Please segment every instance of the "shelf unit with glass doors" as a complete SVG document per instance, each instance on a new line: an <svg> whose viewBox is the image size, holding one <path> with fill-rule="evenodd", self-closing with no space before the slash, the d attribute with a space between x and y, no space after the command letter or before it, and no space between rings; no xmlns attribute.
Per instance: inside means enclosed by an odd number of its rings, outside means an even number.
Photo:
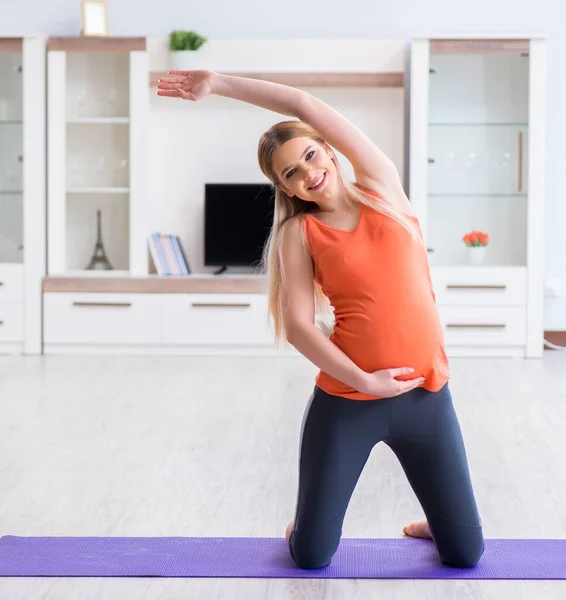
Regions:
<svg viewBox="0 0 566 600"><path fill-rule="evenodd" d="M453 355L541 356L543 349L543 230L545 183L544 170L546 113L546 42L542 39L467 39L414 39L411 56L410 164L410 196L420 219L429 253L431 272L447 346ZM489 234L488 245L482 249L466 247L462 237L473 230Z"/></svg>
<svg viewBox="0 0 566 600"><path fill-rule="evenodd" d="M32 37L0 38L0 334L0 353L16 353L37 354L41 352L42 281L45 270L45 39Z"/></svg>
<svg viewBox="0 0 566 600"><path fill-rule="evenodd" d="M149 111L148 58L145 38L57 38L48 39L48 147L49 169L48 204L48 271L50 275L93 276L100 275L111 276L148 275L148 259L146 222L147 190L145 154Z"/></svg>

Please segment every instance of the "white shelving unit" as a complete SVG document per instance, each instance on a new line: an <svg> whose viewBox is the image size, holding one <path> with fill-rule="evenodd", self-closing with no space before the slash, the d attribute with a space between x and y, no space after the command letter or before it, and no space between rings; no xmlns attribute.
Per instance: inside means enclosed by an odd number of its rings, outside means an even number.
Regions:
<svg viewBox="0 0 566 600"><path fill-rule="evenodd" d="M212 275L194 273L187 277L163 277L146 275L148 253L145 233L139 244L131 245L131 263L140 266L121 277L105 277L106 271L98 277L73 276L73 269L88 260L93 241L84 247L86 231L92 231L93 214L83 209L102 197L108 206L118 206L129 197L131 207L138 207L132 177L127 181L75 180L64 188L67 169L63 162L57 162L57 176L50 191L50 218L54 225L50 237L50 274L44 281L45 314L44 353L160 354L271 355L294 352L289 346L277 347L267 319L266 279L260 276ZM405 41L367 41L301 40L282 54L279 40L212 40L199 53L199 68L212 68L220 72L256 77L308 88L347 88L393 88L402 91L405 81ZM66 76L71 70L69 53L51 47L49 65L53 99L50 103L50 127L56 131L49 154L56 161L64 161L71 153L65 146L65 126L73 133L81 131L132 131L136 126L135 109L139 119L143 109L130 90L130 113L86 112L82 103L80 114L64 109L65 102L76 102L81 72ZM144 75L145 94L149 94L159 77L165 74L169 57L166 40L160 40L152 53L151 72ZM112 69L100 80L93 65L88 75L98 81L96 89L108 90ZM84 238L61 241L67 222L74 224L76 235ZM394 110L402 124L403 98L402 93L394 95L398 106ZM83 259L68 260L70 248L77 253L84 248ZM222 133L222 122L213 124L213 137ZM188 206L179 213L179 218L193 218ZM128 226L115 220L113 230L120 231ZM129 231L143 231L136 218ZM402 142L402 127L391 133ZM131 141L129 148L133 152L138 146ZM143 163L144 170L156 166Z"/></svg>
<svg viewBox="0 0 566 600"><path fill-rule="evenodd" d="M146 275L148 271L146 210L147 192L145 149L149 109L149 64L145 38L50 38L47 45L49 82L48 87L49 176L48 199L48 274L97 275L97 271L88 269L97 242L97 214L100 210L102 242L114 275Z"/></svg>
<svg viewBox="0 0 566 600"><path fill-rule="evenodd" d="M42 320L42 280L45 270L45 40L38 38L0 38L0 293L0 353L19 353L36 354L41 352Z"/></svg>
<svg viewBox="0 0 566 600"><path fill-rule="evenodd" d="M543 229L545 188L544 179L546 113L546 45L543 39L450 39L415 39L412 46L410 132L410 196L420 218L429 251L432 276L449 353L453 355L541 356L543 351ZM469 250L462 241L463 235L473 230L485 231L490 237L483 263L479 267L471 264Z"/></svg>

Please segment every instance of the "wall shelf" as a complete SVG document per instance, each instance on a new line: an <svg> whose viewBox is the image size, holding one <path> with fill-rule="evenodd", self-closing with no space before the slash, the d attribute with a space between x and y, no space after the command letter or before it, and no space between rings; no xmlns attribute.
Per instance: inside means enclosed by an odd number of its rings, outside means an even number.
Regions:
<svg viewBox="0 0 566 600"><path fill-rule="evenodd" d="M404 73L400 72L368 73L343 72L339 73L330 72L326 73L275 72L271 73L265 72L224 72L228 75L264 80L295 87L350 87L373 88L404 88ZM167 76L167 71L151 71L150 76L150 85L156 86L160 78Z"/></svg>

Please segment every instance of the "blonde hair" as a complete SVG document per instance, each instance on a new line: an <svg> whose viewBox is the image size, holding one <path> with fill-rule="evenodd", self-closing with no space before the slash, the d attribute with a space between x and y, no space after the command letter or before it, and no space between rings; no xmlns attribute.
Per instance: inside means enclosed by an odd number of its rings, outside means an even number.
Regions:
<svg viewBox="0 0 566 600"><path fill-rule="evenodd" d="M275 187L275 200L273 224L264 249L262 265L267 274L267 287L269 314L273 322L276 339L280 341L286 337L283 315L281 293L286 280L281 257L283 232L293 219L302 219L305 214L315 212L318 207L314 202L305 201L295 196L291 197L281 190L282 184L273 166L273 159L276 151L289 140L299 137L308 138L324 146L328 146L322 136L309 125L300 121L284 121L274 125L262 135L258 147L258 162L263 173ZM339 183L343 192L350 201L363 204L397 221L412 233L416 231L408 218L388 203L378 202L361 188L345 179L340 164L333 152L331 158L335 165ZM314 279L314 270L313 279L315 294L315 309L322 326L328 328L331 317L331 307L319 284ZM305 253L309 254L302 226L300 227L300 243Z"/></svg>

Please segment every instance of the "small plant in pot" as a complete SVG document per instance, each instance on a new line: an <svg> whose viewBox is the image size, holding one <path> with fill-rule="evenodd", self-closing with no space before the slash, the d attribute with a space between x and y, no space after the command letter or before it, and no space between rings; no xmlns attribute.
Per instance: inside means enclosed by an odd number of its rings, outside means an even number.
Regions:
<svg viewBox="0 0 566 600"><path fill-rule="evenodd" d="M462 240L469 249L469 255L471 264L476 265L481 265L485 257L485 250L489 240L489 235L484 232L474 230L464 235Z"/></svg>
<svg viewBox="0 0 566 600"><path fill-rule="evenodd" d="M208 39L202 36L193 31L176 30L169 33L169 48L171 55L171 70L193 70L197 68L195 57L197 51Z"/></svg>

